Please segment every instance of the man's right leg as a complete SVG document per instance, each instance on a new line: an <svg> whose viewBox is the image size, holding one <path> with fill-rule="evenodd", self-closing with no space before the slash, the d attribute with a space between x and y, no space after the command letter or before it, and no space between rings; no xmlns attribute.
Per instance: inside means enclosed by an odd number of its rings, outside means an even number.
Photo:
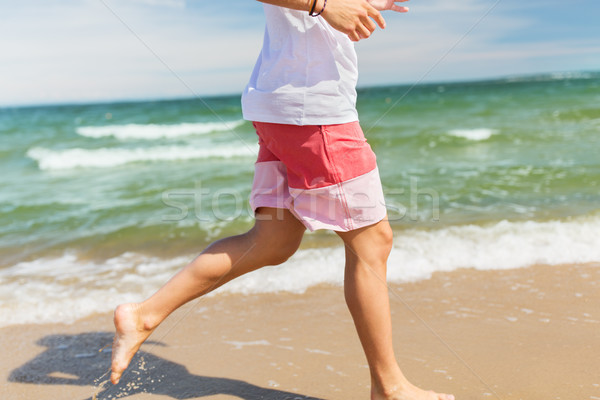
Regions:
<svg viewBox="0 0 600 400"><path fill-rule="evenodd" d="M168 315L184 304L211 291L237 277L267 265L276 265L282 263L296 251L306 228L288 210L269 208L258 208L255 226L245 234L229 237L213 243L208 247L195 259L178 273L151 297L141 303L124 304L117 307L114 318L116 332L113 344L111 382L116 384L141 345Z"/></svg>
<svg viewBox="0 0 600 400"><path fill-rule="evenodd" d="M353 319L370 368L371 378L371 400L454 400L454 396L420 389L409 382L403 374L395 358L392 340L392 325L386 275L388 257L392 247L392 232L387 219L373 225L347 232L337 232L345 243L346 262L344 284L345 298Z"/></svg>

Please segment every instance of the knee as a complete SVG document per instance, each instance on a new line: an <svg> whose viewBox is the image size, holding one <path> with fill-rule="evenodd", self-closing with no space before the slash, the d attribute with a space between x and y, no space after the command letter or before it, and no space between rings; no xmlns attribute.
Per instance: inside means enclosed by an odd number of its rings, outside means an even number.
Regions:
<svg viewBox="0 0 600 400"><path fill-rule="evenodd" d="M300 244L301 238L291 236L263 235L259 234L254 236L254 242L256 247L260 253L261 264L265 266L272 265L278 265L283 263L289 259L297 250Z"/></svg>
<svg viewBox="0 0 600 400"><path fill-rule="evenodd" d="M274 241L267 245L269 250L266 250L265 265L278 265L283 263L289 259L297 250L299 246L299 242L291 241L281 243L281 242Z"/></svg>
<svg viewBox="0 0 600 400"><path fill-rule="evenodd" d="M391 252L393 245L393 233L388 221L380 223L377 227L377 229L372 237L371 246L372 244L372 253L375 257L374 261L378 261L382 263L386 262Z"/></svg>
<svg viewBox="0 0 600 400"><path fill-rule="evenodd" d="M393 232L390 225L386 222L382 227L380 233L380 240L382 248L386 251L387 255L390 253L393 246Z"/></svg>

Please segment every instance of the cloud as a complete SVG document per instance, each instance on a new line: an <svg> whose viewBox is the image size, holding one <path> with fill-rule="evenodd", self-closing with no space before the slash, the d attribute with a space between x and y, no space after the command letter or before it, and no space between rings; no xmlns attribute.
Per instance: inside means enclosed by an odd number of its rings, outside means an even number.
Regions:
<svg viewBox="0 0 600 400"><path fill-rule="evenodd" d="M220 28L219 18L209 18L187 10L179 9L180 1L129 0L124 2L107 1L108 8L98 1L85 1L77 3L49 3L37 7L14 9L0 28L0 37L11 37L16 39L1 42L0 49L3 55L0 72L6 79L0 92L0 104L63 102L139 98L174 97L239 92L243 89L260 48L262 30L238 28L234 30Z"/></svg>
<svg viewBox="0 0 600 400"><path fill-rule="evenodd" d="M598 66L598 45L587 38L572 38L563 40L525 35L519 36L518 32L527 32L541 23L535 13L509 1L496 2L492 1L484 2L472 0L451 3L439 1L415 4L409 13L403 15L385 14L389 24L383 32L375 32L373 37L357 45L361 71L360 85L394 83L407 83L488 78L510 75L583 68L593 65L591 58L595 58Z"/></svg>
<svg viewBox="0 0 600 400"><path fill-rule="evenodd" d="M173 97L242 92L260 49L264 27L260 2L244 0L231 0L227 8L213 2L172 0L29 0L0 6L3 21L0 25L0 75L3 79L0 95L0 104L63 102L120 99ZM433 0L425 2L414 1L408 14L384 13L389 26L384 30L377 30L372 37L357 44L362 85L485 78L525 73L597 68L600 63L598 45L589 37L590 28L577 35L572 23L562 21L564 12L557 9L555 4L533 0L524 4L515 0L462 0L458 2Z"/></svg>

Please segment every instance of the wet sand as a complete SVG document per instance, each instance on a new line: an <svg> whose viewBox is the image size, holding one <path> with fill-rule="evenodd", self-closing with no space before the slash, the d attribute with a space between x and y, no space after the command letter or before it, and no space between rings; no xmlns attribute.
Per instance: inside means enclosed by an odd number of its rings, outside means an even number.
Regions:
<svg viewBox="0 0 600 400"><path fill-rule="evenodd" d="M118 386L98 387L109 366L110 348L98 351L112 341L112 315L99 315L71 324L13 326L0 329L0 396L3 400L24 399L91 399L96 392L98 399L120 398L135 399L369 399L368 370L340 287L320 286L301 294L282 293L246 296L222 294L191 303L172 315L145 344ZM541 399L600 400L600 264L541 266L501 271L477 271L468 269L436 274L429 280L390 286L397 357L406 375L419 386L455 394L459 400L474 399L532 400Z"/></svg>

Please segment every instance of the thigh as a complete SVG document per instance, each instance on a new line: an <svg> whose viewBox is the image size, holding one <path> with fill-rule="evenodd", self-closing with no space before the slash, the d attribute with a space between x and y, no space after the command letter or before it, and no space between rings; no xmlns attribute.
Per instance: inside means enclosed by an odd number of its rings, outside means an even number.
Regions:
<svg viewBox="0 0 600 400"><path fill-rule="evenodd" d="M282 208L260 207L256 211L255 224L250 232L254 237L258 245L265 249L263 251L280 250L285 253L294 252L298 247L304 234L306 227L287 209Z"/></svg>

